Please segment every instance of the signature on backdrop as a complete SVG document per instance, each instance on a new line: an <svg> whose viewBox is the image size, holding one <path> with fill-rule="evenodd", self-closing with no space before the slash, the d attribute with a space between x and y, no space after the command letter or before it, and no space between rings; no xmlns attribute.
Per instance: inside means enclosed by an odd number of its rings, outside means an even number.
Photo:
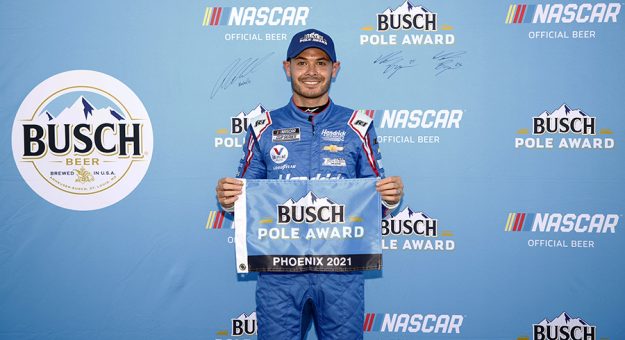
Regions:
<svg viewBox="0 0 625 340"><path fill-rule="evenodd" d="M413 68L420 65L416 58L412 58L404 55L403 51L394 51L394 52L383 54L376 58L372 63L382 66L382 74L388 79L392 78L395 75L401 70ZM433 56L431 59L433 68L436 72L434 76L438 76L447 71L454 70L461 68L463 65L461 57L468 52L464 51L454 51L450 52L442 51Z"/></svg>

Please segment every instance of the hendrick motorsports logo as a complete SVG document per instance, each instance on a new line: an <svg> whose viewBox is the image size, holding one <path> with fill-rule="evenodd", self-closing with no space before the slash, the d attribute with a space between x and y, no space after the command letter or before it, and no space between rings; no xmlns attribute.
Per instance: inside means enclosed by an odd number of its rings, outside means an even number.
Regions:
<svg viewBox="0 0 625 340"><path fill-rule="evenodd" d="M388 313L366 313L363 328L364 332L397 333L445 334L460 334L462 325L464 320L464 316L456 314L410 314Z"/></svg>
<svg viewBox="0 0 625 340"><path fill-rule="evenodd" d="M125 85L113 77L95 71L77 70L54 75L36 86L26 97L19 108L13 125L12 140L14 158L21 175L31 188L44 199L60 207L76 210L94 210L112 205L130 194L143 178L150 163L153 147L152 127L146 110L139 98Z"/></svg>
<svg viewBox="0 0 625 340"><path fill-rule="evenodd" d="M235 116L230 118L230 127L217 130L217 135L214 139L214 147L217 148L223 147L228 148L242 148L249 123L252 119L262 114L264 114L268 111L260 104L248 113L241 112ZM230 135L228 136L221 137L222 135Z"/></svg>
<svg viewBox="0 0 625 340"><path fill-rule="evenodd" d="M459 129L463 117L464 111L460 109L385 109L383 110L370 110L375 112L376 117L380 117L379 124L376 128L378 133L377 140L380 143L415 144L435 144L440 143L440 136L435 133L436 130Z"/></svg>
<svg viewBox="0 0 625 340"><path fill-rule="evenodd" d="M615 145L614 139L606 136L613 134L612 130L606 128L598 129L596 117L591 116L580 109L572 109L564 104L552 112L545 111L539 115L532 118L532 126L531 130L532 137L516 137L514 145L518 149L613 149ZM528 135L531 131L526 128L522 128L516 132L520 135Z"/></svg>
<svg viewBox="0 0 625 340"><path fill-rule="evenodd" d="M280 26L306 26L308 16L310 11L310 7L282 7L276 6L274 7L205 7L202 18L202 26L209 28L213 28L216 26L247 26L254 27L269 26L273 27ZM274 32L270 33L262 32L264 33L225 33L224 40L249 41L278 41L287 40L287 34Z"/></svg>
<svg viewBox="0 0 625 340"><path fill-rule="evenodd" d="M618 214L592 214L584 213L580 214L570 213L509 213L505 227L505 232L523 232L553 237L546 239L528 238L528 247L571 248L595 248L595 241L587 239L589 235L596 234L615 234L620 218ZM572 240L568 238L564 240L556 237L563 234L583 236L585 239Z"/></svg>
<svg viewBox="0 0 625 340"><path fill-rule="evenodd" d="M376 21L375 28L371 26L362 27L363 31L371 31L375 30L380 33L360 35L360 45L451 45L455 43L455 35L451 34L445 34L435 33L440 29L446 31L451 31L453 27L446 25L439 25L438 14L422 6L415 6L407 0L395 9L387 8L381 13L377 13L375 17ZM395 33L403 33L400 35Z"/></svg>
<svg viewBox="0 0 625 340"><path fill-rule="evenodd" d="M590 325L587 322L580 318L573 318L564 312L556 318L550 321L546 318L537 324L532 325L532 340L596 340L596 326Z"/></svg>
<svg viewBox="0 0 625 340"><path fill-rule="evenodd" d="M552 3L550 4L513 4L508 7L507 14L505 20L505 24L538 24L542 26L547 24L570 25L575 25L580 29L566 30L532 30L528 32L528 38L533 39L595 39L598 33L594 30L585 29L588 25L595 24L595 25L604 24L617 23L621 8L621 3L584 3L580 4L570 3Z"/></svg>
<svg viewBox="0 0 625 340"><path fill-rule="evenodd" d="M421 212L414 212L408 206L394 216L387 216L382 221L382 250L405 250L428 251L453 251L455 248L455 241L451 239L440 239L439 237L446 238L454 236L450 230L438 231L438 220L429 217Z"/></svg>

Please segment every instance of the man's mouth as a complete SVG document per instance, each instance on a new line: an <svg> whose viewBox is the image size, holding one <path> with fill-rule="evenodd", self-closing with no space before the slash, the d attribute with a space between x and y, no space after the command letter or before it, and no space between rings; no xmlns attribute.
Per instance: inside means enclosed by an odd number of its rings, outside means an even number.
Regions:
<svg viewBox="0 0 625 340"><path fill-rule="evenodd" d="M309 80L302 80L302 84L303 83L307 85L317 85L321 83L321 80L307 79Z"/></svg>

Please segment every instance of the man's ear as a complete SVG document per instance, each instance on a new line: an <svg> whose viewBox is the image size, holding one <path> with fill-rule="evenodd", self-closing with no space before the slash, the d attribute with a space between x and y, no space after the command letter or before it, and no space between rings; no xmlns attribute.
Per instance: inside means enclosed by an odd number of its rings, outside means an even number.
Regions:
<svg viewBox="0 0 625 340"><path fill-rule="evenodd" d="M332 66L332 78L336 78L338 71L340 68L340 62L336 61L338 62L334 62Z"/></svg>
<svg viewBox="0 0 625 340"><path fill-rule="evenodd" d="M291 62L289 61L283 61L283 66L286 74L288 78L291 78L290 66Z"/></svg>

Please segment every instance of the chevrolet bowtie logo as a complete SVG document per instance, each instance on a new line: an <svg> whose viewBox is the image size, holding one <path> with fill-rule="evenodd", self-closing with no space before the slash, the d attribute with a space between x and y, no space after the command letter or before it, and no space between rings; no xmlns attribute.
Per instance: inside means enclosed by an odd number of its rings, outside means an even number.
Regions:
<svg viewBox="0 0 625 340"><path fill-rule="evenodd" d="M324 146L323 149L324 151L335 152L339 152L344 150L344 147L335 145L326 145L328 146Z"/></svg>

